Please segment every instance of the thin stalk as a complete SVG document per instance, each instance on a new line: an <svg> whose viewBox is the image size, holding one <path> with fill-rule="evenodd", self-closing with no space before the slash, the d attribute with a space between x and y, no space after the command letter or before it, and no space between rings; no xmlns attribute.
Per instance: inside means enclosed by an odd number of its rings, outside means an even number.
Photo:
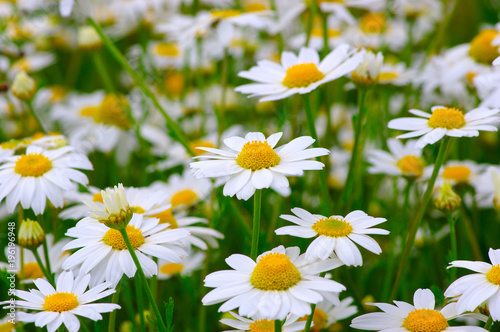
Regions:
<svg viewBox="0 0 500 332"><path fill-rule="evenodd" d="M224 50L224 56L222 64L221 77L221 89L222 89L221 93L220 108L218 112L216 111L217 118L218 124L217 123L218 133L218 145L220 146L221 137L225 127L224 118L226 110L226 91L228 78L229 56L228 50L226 47Z"/></svg>
<svg viewBox="0 0 500 332"><path fill-rule="evenodd" d="M324 42L322 53L326 56L327 53L328 55L329 47L329 43L328 45L329 40L328 31L328 15L327 14L322 12L322 18L323 38L323 44Z"/></svg>
<svg viewBox="0 0 500 332"><path fill-rule="evenodd" d="M141 332L145 332L145 328L144 309L143 296L141 286L139 281L138 278L134 278L134 282L136 290L137 300L137 305L139 313L140 323L140 330Z"/></svg>
<svg viewBox="0 0 500 332"><path fill-rule="evenodd" d="M150 287L151 291L154 295L156 304L158 297L159 294L158 289L158 280L157 275L155 275L151 278L150 283ZM154 331L154 326L153 328L152 324L149 324L149 330L152 332ZM158 264L158 260L156 257L152 259L154 260L156 264ZM149 309L150 307L150 311L153 311L152 306L150 303Z"/></svg>
<svg viewBox="0 0 500 332"><path fill-rule="evenodd" d="M175 121L171 118L163 108L154 94L140 75L130 66L125 58L118 49L112 42L103 32L99 25L90 17L88 19L89 24L93 26L101 38L105 46L112 55L129 74L145 95L149 98L165 119L167 127L172 133L175 139L184 146L189 155L193 156L195 155L193 151L190 147L184 133L178 126Z"/></svg>
<svg viewBox="0 0 500 332"><path fill-rule="evenodd" d="M153 308L154 314L155 314L160 331L167 332L165 325L157 305L156 305L155 301L148 284L143 270L138 259L136 254L132 246L129 238L127 233L125 229L120 229L120 234L121 234L135 264L136 265L138 274L147 296Z"/></svg>
<svg viewBox="0 0 500 332"><path fill-rule="evenodd" d="M40 130L45 134L47 134L48 133L41 121L39 117L36 113L33 107L31 99L25 103L29 106L28 107L30 112L35 119L38 125Z"/></svg>
<svg viewBox="0 0 500 332"><path fill-rule="evenodd" d="M309 7L310 12L309 15L309 19L307 23L306 32L306 41L304 47L308 47L311 36L312 29L314 24L314 20L316 16L318 10L317 5L315 0L311 1L310 0Z"/></svg>
<svg viewBox="0 0 500 332"><path fill-rule="evenodd" d="M310 94L305 94L307 95L303 95L303 101L310 133L314 140L313 146L319 147L319 143L317 133L316 133L314 117L312 113L310 98ZM324 168L320 172L320 185L323 198L322 202L321 202L323 213L329 214L330 210L330 198L328 190L327 181L327 174ZM317 161L321 162L321 157L316 157Z"/></svg>
<svg viewBox="0 0 500 332"><path fill-rule="evenodd" d="M282 32L277 32L276 36L277 38L277 45L279 53L280 55L283 51L284 47L283 37L281 33ZM274 13L274 18L277 23L279 22L279 16L276 6L276 0L270 0L270 5L271 9Z"/></svg>
<svg viewBox="0 0 500 332"><path fill-rule="evenodd" d="M427 207L430 201L435 182L439 171L447 153L451 141L450 137L446 136L442 140L434 168L418 211L412 224L406 243L392 290L390 298L391 302L396 294L405 264L410 250L413 246L417 230L420 225Z"/></svg>
<svg viewBox="0 0 500 332"><path fill-rule="evenodd" d="M274 331L277 332L281 332L282 330L282 325L280 320L275 319L274 322Z"/></svg>
<svg viewBox="0 0 500 332"><path fill-rule="evenodd" d="M121 288L123 281L123 277L118 283L115 289L115 292L112 297L111 303L117 304L119 300L119 297ZM108 331L115 331L115 326L117 311L119 310L113 310L110 314L110 316L108 326Z"/></svg>
<svg viewBox="0 0 500 332"><path fill-rule="evenodd" d="M348 211L351 205L348 202L352 201L351 195L357 168L358 166L358 157L362 155L362 151L359 151L362 138L362 133L363 123L365 112L365 106L367 91L368 90L364 88L360 88L358 95L358 105L359 109L356 121L355 136L353 148L350 162L343 195L342 196L342 202L347 203L345 207Z"/></svg>
<svg viewBox="0 0 500 332"><path fill-rule="evenodd" d="M109 93L117 91L116 90L116 88L110 76L103 59L102 57L102 53L98 50L93 52L92 53L92 58L96 68L99 74L106 91Z"/></svg>
<svg viewBox="0 0 500 332"><path fill-rule="evenodd" d="M311 312L308 316L304 330L304 332L309 332L310 330L311 325L315 310L316 306L317 305L313 303L312 305L311 303Z"/></svg>
<svg viewBox="0 0 500 332"><path fill-rule="evenodd" d="M262 189L258 189L255 191L254 198L253 224L252 242L251 251L251 259L256 260L258 253L258 247L260 231L261 206L262 196Z"/></svg>
<svg viewBox="0 0 500 332"><path fill-rule="evenodd" d="M37 250L35 249L34 249L30 251L32 251L38 264L44 275L50 283L51 285L55 286L55 284L51 274L49 274L43 263Z"/></svg>
<svg viewBox="0 0 500 332"><path fill-rule="evenodd" d="M492 315L490 315L487 320L486 325L485 323L484 329L489 330L487 331L491 331L492 326L493 324L493 320L491 316Z"/></svg>
<svg viewBox="0 0 500 332"><path fill-rule="evenodd" d="M45 241L44 240L42 244L43 248L44 256L46 264L47 271L51 276L52 274L51 267L48 249L47 242ZM38 220L45 232L48 232L48 228L47 228L43 214L37 215L37 217Z"/></svg>
<svg viewBox="0 0 500 332"><path fill-rule="evenodd" d="M197 65L195 78L196 80L197 88L199 92L199 106L203 117L206 118L206 112L205 108L206 104L205 85L203 73L202 69L203 67L203 57L202 40L200 36L196 41L196 53ZM216 111L216 117L218 114Z"/></svg>
<svg viewBox="0 0 500 332"><path fill-rule="evenodd" d="M447 212L449 213L446 213L447 218L450 229L451 252L451 261L455 261L458 259L457 248L457 244L455 226L456 220L453 216L451 212ZM457 272L455 271L458 269L450 269L451 279L453 281L455 281L457 276L456 277Z"/></svg>

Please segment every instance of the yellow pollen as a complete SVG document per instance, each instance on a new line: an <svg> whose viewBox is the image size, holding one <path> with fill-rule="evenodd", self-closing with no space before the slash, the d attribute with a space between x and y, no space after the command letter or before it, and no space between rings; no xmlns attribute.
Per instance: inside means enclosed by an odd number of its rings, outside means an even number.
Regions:
<svg viewBox="0 0 500 332"><path fill-rule="evenodd" d="M170 224L168 228L172 229L174 228L178 228L178 225L176 220L172 212L172 208L166 210L155 215L150 216L153 218L157 218L161 221L158 222L161 224L166 223Z"/></svg>
<svg viewBox="0 0 500 332"><path fill-rule="evenodd" d="M19 145L21 142L18 140L10 140L6 142L2 142L0 145L2 149L16 149Z"/></svg>
<svg viewBox="0 0 500 332"><path fill-rule="evenodd" d="M429 309L416 309L408 314L403 323L403 327L407 330L411 332L439 332L445 330L449 326L447 321L443 315L439 312L435 310Z"/></svg>
<svg viewBox="0 0 500 332"><path fill-rule="evenodd" d="M242 13L241 11L232 9L224 9L220 10L213 10L210 12L212 17L219 19L221 19L238 16Z"/></svg>
<svg viewBox="0 0 500 332"><path fill-rule="evenodd" d="M143 214L145 211L142 207L138 206L131 206L130 208L133 213L139 214Z"/></svg>
<svg viewBox="0 0 500 332"><path fill-rule="evenodd" d="M397 167L401 170L403 176L410 177L415 179L420 178L423 174L424 165L423 164L422 159L413 155L407 155L399 160L397 163Z"/></svg>
<svg viewBox="0 0 500 332"><path fill-rule="evenodd" d="M107 94L103 100L101 105L97 106L92 106L86 107L80 110L80 115L93 118L94 122L117 127L124 130L130 129L131 125L129 120L126 114L126 110L129 106L128 102L125 96L113 94Z"/></svg>
<svg viewBox="0 0 500 332"><path fill-rule="evenodd" d="M268 8L265 3L259 2L254 2L244 6L244 11L247 12L255 12L264 11L268 9Z"/></svg>
<svg viewBox="0 0 500 332"><path fill-rule="evenodd" d="M22 70L26 72L30 72L31 68L31 66L30 62L28 58L21 58L13 64L13 69L18 70Z"/></svg>
<svg viewBox="0 0 500 332"><path fill-rule="evenodd" d="M274 330L274 320L272 320L263 319L255 321L249 325L249 332L273 332Z"/></svg>
<svg viewBox="0 0 500 332"><path fill-rule="evenodd" d="M24 279L34 279L43 278L44 276L43 272L37 262L30 262L32 263L28 263L24 264L23 268L24 275ZM18 274L20 277L20 272Z"/></svg>
<svg viewBox="0 0 500 332"><path fill-rule="evenodd" d="M316 308L314 312L312 322L313 320L313 325L310 329L311 332L319 332L325 328L327 324L328 318L325 312L318 308ZM306 315L298 319L298 321L307 321L309 315Z"/></svg>
<svg viewBox="0 0 500 332"><path fill-rule="evenodd" d="M500 265L494 265L486 275L487 280L491 283L496 285L500 285Z"/></svg>
<svg viewBox="0 0 500 332"><path fill-rule="evenodd" d="M301 64L297 64L290 67L286 70L286 75L282 83L285 87L292 88L307 87L311 84L321 80L326 76L317 68L316 64L312 63L303 63Z"/></svg>
<svg viewBox="0 0 500 332"><path fill-rule="evenodd" d="M36 153L25 155L24 153L16 162L15 168L15 172L25 177L37 177L41 176L47 172L52 169L52 163L48 158L41 154Z"/></svg>
<svg viewBox="0 0 500 332"><path fill-rule="evenodd" d="M301 280L301 276L299 271L296 267L285 254L277 253L270 253L260 258L252 273L250 281L255 288L267 291L273 290L274 291L281 291L286 290L298 284Z"/></svg>
<svg viewBox="0 0 500 332"><path fill-rule="evenodd" d="M171 201L172 207L176 207L182 205L189 206L193 204L198 200L198 196L193 190L189 189L179 191L172 196Z"/></svg>
<svg viewBox="0 0 500 332"><path fill-rule="evenodd" d="M317 221L312 227L318 234L331 237L344 237L348 235L352 232L352 226L342 218L330 217L328 218L324 218Z"/></svg>
<svg viewBox="0 0 500 332"><path fill-rule="evenodd" d="M474 83L474 79L477 75L478 74L474 72L470 72L470 71L466 73L466 80L467 80L469 84L473 85Z"/></svg>
<svg viewBox="0 0 500 332"><path fill-rule="evenodd" d="M115 250L127 250L125 242L119 231L114 229L110 229L104 234L103 241L106 245L111 246ZM126 227L126 231L129 238L132 246L134 250L138 248L145 243L145 240L140 229L135 228L134 226L129 225Z"/></svg>
<svg viewBox="0 0 500 332"><path fill-rule="evenodd" d="M445 107L447 108L439 108L434 110L428 122L429 127L434 128L445 128L449 130L454 129L459 129L466 125L465 124L464 114L459 110L455 108L451 108Z"/></svg>
<svg viewBox="0 0 500 332"><path fill-rule="evenodd" d="M157 55L168 57L175 57L179 55L179 49L176 43L160 43L158 44L157 44L155 49Z"/></svg>
<svg viewBox="0 0 500 332"><path fill-rule="evenodd" d="M162 272L164 274L178 274L183 271L184 267L182 264L172 263L168 263L163 265L160 267L160 272Z"/></svg>
<svg viewBox="0 0 500 332"><path fill-rule="evenodd" d="M99 106L89 106L82 108L80 111L80 115L86 117L92 117L99 112Z"/></svg>
<svg viewBox="0 0 500 332"><path fill-rule="evenodd" d="M323 37L324 33L324 31L322 27L313 27L311 31L311 35L317 37ZM327 37L330 38L338 37L341 33L340 30L332 29L328 29L327 32Z"/></svg>
<svg viewBox="0 0 500 332"><path fill-rule="evenodd" d="M198 149L198 147L209 148L215 148L214 144L209 141L207 141L198 140L190 143L189 144L196 156L202 155L207 153L207 151L200 149Z"/></svg>
<svg viewBox="0 0 500 332"><path fill-rule="evenodd" d="M380 33L384 32L386 25L386 18L385 14L381 13L368 13L361 17L360 22L360 26L361 30L365 33L371 34Z"/></svg>
<svg viewBox="0 0 500 332"><path fill-rule="evenodd" d="M245 169L249 169L253 171L261 170L261 169L273 167L279 164L280 158L276 152L271 148L267 141L252 141L244 144L244 145L241 151L238 155L236 159L237 164Z"/></svg>
<svg viewBox="0 0 500 332"><path fill-rule="evenodd" d="M65 89L63 87L59 86L54 86L50 88L52 93L50 100L51 103L55 103L60 101L65 97L66 93Z"/></svg>
<svg viewBox="0 0 500 332"><path fill-rule="evenodd" d="M383 72L378 75L378 80L381 82L386 82L394 80L399 77L397 72Z"/></svg>
<svg viewBox="0 0 500 332"><path fill-rule="evenodd" d="M442 177L447 180L451 180L455 181L459 183L467 182L468 179L471 173L471 171L468 167L464 166L449 166L445 167L443 172Z"/></svg>
<svg viewBox="0 0 500 332"><path fill-rule="evenodd" d="M78 300L74 293L62 292L56 292L55 294L47 295L44 302L43 309L46 311L58 312L60 313L64 311L69 311L78 307Z"/></svg>
<svg viewBox="0 0 500 332"><path fill-rule="evenodd" d="M472 58L478 62L486 64L491 65L494 60L500 55L499 46L494 46L490 43L499 35L499 31L492 29L487 29L482 31L475 37L471 40L469 54Z"/></svg>
<svg viewBox="0 0 500 332"><path fill-rule="evenodd" d="M165 77L164 81L165 87L166 92L173 96L179 97L177 96L179 96L183 93L185 84L185 80L183 74L180 72L172 71L174 72L169 72Z"/></svg>
<svg viewBox="0 0 500 332"><path fill-rule="evenodd" d="M12 323L8 321L6 323L2 324L0 324L0 332L10 332L14 330L15 330L15 324Z"/></svg>
<svg viewBox="0 0 500 332"><path fill-rule="evenodd" d="M104 203L103 200L101 192L98 192L93 195L93 201L96 202Z"/></svg>

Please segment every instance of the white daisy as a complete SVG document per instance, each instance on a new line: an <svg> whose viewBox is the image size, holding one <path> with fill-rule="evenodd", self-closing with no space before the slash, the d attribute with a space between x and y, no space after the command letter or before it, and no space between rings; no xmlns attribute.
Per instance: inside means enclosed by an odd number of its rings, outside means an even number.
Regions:
<svg viewBox="0 0 500 332"><path fill-rule="evenodd" d="M378 243L366 234L375 234L388 235L389 231L377 228L369 228L386 221L386 218L376 218L369 216L362 211L353 211L344 217L340 216L334 216L326 217L319 215L314 215L303 209L299 208L295 208L291 210L296 216L290 215L281 215L280 217L298 225L299 226L286 226L278 229L274 232L279 235L290 235L305 238L311 238L316 237L306 250L305 257L308 261L323 260L329 257L335 257L334 252L345 265L361 266L363 262L361 254L355 243L376 254L380 254L382 251Z"/></svg>
<svg viewBox="0 0 500 332"><path fill-rule="evenodd" d="M302 94L308 93L325 83L332 81L345 75L356 69L363 59L364 51L359 52L352 48L346 44L341 44L331 52L320 62L318 52L311 48L302 48L297 57L294 53L288 52L283 52L281 56L281 65L268 60L262 60L258 62L257 66L253 67L248 71L239 72L238 76L256 81L257 83L249 84L238 87L234 90L246 94L251 94L250 97L259 96L265 96L260 101L266 101L283 99L297 93Z"/></svg>
<svg viewBox="0 0 500 332"><path fill-rule="evenodd" d="M389 128L399 130L406 130L411 132L398 136L397 138L406 138L422 136L416 143L416 148L422 148L428 144L433 144L445 136L458 137L474 137L479 135L479 130L486 131L497 131L497 128L491 124L499 121L498 114L500 109L475 108L464 115L459 109L442 106L435 106L431 108L433 114L429 114L420 110L412 109L408 112L423 118L402 118L391 120L388 125Z"/></svg>
<svg viewBox="0 0 500 332"><path fill-rule="evenodd" d="M256 189L271 188L283 195L289 194L289 183L285 175L302 176L304 170L320 170L325 166L320 162L306 159L329 154L328 149L318 148L306 149L316 140L307 136L300 137L274 150L274 148L281 137L282 133L273 134L267 138L260 132L250 132L244 138L236 136L224 140L224 144L229 147L232 151L201 147L199 149L214 153L217 155L200 156L199 159L215 159L213 160L204 160L191 163L190 165L196 178L210 177L229 177L224 187L223 193L227 196L232 196L236 194L237 198L247 200L253 195Z"/></svg>
<svg viewBox="0 0 500 332"><path fill-rule="evenodd" d="M386 174L396 176L403 176L415 179L420 178L424 173L424 162L422 158L422 149L416 147L416 140L409 140L404 146L399 140L393 139L388 139L387 144L390 153L382 150L371 150L369 151L367 160L373 165L368 168L368 172L376 174Z"/></svg>
<svg viewBox="0 0 500 332"><path fill-rule="evenodd" d="M237 319L221 319L220 322L225 325L232 327L237 330L228 330L223 332L239 331L256 332L271 332L275 331L275 323L273 319L266 319L259 316L261 315L257 315L251 319L243 317L231 311L230 310L230 314ZM281 331L286 332L296 332L303 331L305 327L306 323L305 321L297 321L299 317L294 315L288 315L282 325Z"/></svg>
<svg viewBox="0 0 500 332"><path fill-rule="evenodd" d="M116 284L125 273L130 278L135 275L136 267L121 235L118 230L108 228L106 225L96 222L90 218L81 220L75 227L69 229L65 235L75 238L62 249L66 250L81 248L70 256L63 264L63 269L72 269L79 268L81 274L91 273L92 277L92 286L105 280ZM181 263L181 257L187 255L181 242L189 236L189 231L185 229L167 229L168 224L159 224L159 220L155 218L145 218L140 214L134 214L126 229L132 245L146 276L150 277L158 273L158 266L149 256L157 257L175 263Z"/></svg>
<svg viewBox="0 0 500 332"><path fill-rule="evenodd" d="M365 314L357 317L352 321L351 327L356 329L398 332L418 332L427 331L432 332L451 331L484 332L488 331L480 327L474 326L464 326L450 327L448 321L458 317L456 309L456 303L451 303L447 305L439 311L435 309L435 295L428 289L418 289L414 294L413 301L414 305L400 301L394 301L396 306L384 303L375 303L371 304L384 311L383 313L378 312Z"/></svg>
<svg viewBox="0 0 500 332"><path fill-rule="evenodd" d="M235 270L218 271L210 274L205 278L205 287L216 287L202 299L203 305L211 305L216 303L225 302L218 310L224 312L239 308L239 315L251 317L258 315L263 318L284 320L289 313L299 316L311 314L311 303L318 303L326 296L338 293L345 290L344 286L334 281L319 277L319 273L333 269L342 265L339 259L330 259L313 263L308 262L297 247L285 248L280 246L259 256L256 262L244 255L234 254L227 258L226 263Z"/></svg>
<svg viewBox="0 0 500 332"><path fill-rule="evenodd" d="M484 172L485 166L476 164L475 162L470 160L460 161L456 161L452 160L447 162L446 164L442 166L438 174L438 177L435 184L435 187L439 187L445 182L449 182L453 185L470 184L474 186L477 181L478 176ZM427 166L424 171L424 178L428 179L431 177L432 171L433 166Z"/></svg>
<svg viewBox="0 0 500 332"><path fill-rule="evenodd" d="M49 332L55 331L64 323L65 327L71 332L79 331L80 327L80 323L76 315L88 318L94 321L103 319L101 313L106 313L121 308L119 305L110 303L90 303L108 296L114 293L115 289L107 289L113 286L109 283L102 283L93 287L86 291L91 277L88 274L75 277L71 271L61 273L57 281L55 290L51 284L43 279L34 280L38 290L32 288L29 292L16 289L15 294L23 301L16 301L16 307L34 310L40 310L41 312L35 313L19 312L18 317L19 321L26 322L34 322L36 327L46 327Z"/></svg>
<svg viewBox="0 0 500 332"><path fill-rule="evenodd" d="M458 312L473 311L482 304L486 302L491 316L494 321L500 321L500 249L490 249L488 253L491 264L478 261L455 261L451 262L449 267L462 267L473 271L477 273L464 276L453 282L447 289L444 294L447 297L453 297L460 296L457 303L457 308Z"/></svg>
<svg viewBox="0 0 500 332"><path fill-rule="evenodd" d="M64 191L76 189L76 183L87 185L88 180L86 175L74 168L91 170L92 165L86 156L75 152L73 148L69 146L51 150L46 150L34 145L27 147L25 154L6 158L4 164L0 166L0 201L6 197L7 209L11 214L19 202L24 209L32 208L35 214L42 214L45 209L47 199L56 207L63 207L64 203L63 196Z"/></svg>
<svg viewBox="0 0 500 332"><path fill-rule="evenodd" d="M171 278L172 276L179 275L183 277L190 276L193 272L202 268L204 260L206 256L205 253L200 251L191 255L187 257L183 257L181 263L173 263L160 259L158 262L159 270L158 275L158 279L162 280Z"/></svg>
<svg viewBox="0 0 500 332"><path fill-rule="evenodd" d="M487 170L476 179L475 184L476 194L476 198L478 206L485 208L489 208L493 207L498 210L500 210L500 167L496 166L489 166Z"/></svg>

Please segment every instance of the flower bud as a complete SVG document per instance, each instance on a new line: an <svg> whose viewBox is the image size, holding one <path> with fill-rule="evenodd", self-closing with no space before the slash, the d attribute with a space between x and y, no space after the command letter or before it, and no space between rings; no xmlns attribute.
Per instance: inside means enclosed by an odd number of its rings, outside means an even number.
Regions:
<svg viewBox="0 0 500 332"><path fill-rule="evenodd" d="M99 49L103 44L102 40L94 28L90 26L83 26L78 29L78 47L83 50L87 50L89 51Z"/></svg>
<svg viewBox="0 0 500 332"><path fill-rule="evenodd" d="M37 85L35 80L29 76L24 71L20 71L15 77L11 87L12 92L17 98L25 100L30 99L33 97L36 91Z"/></svg>
<svg viewBox="0 0 500 332"><path fill-rule="evenodd" d="M21 224L18 236L18 241L19 245L28 249L33 250L42 244L45 239L45 232L37 221L35 221L28 219L24 219Z"/></svg>
<svg viewBox="0 0 500 332"><path fill-rule="evenodd" d="M118 230L126 228L133 216L133 212L127 200L123 185L119 184L118 186L101 191L101 195L103 200L105 211L99 210L93 210L90 215L94 218L98 219L101 223L103 223L110 228Z"/></svg>
<svg viewBox="0 0 500 332"><path fill-rule="evenodd" d="M384 58L381 52L379 52L376 54L370 51L369 51L364 54L364 59L361 63L352 74L351 78L354 83L358 85L368 86L378 83L381 70Z"/></svg>
<svg viewBox="0 0 500 332"><path fill-rule="evenodd" d="M461 198L452 190L451 183L447 181L443 183L443 185L439 188L439 192L434 202L436 207L442 211L450 212L454 210L459 207L461 203Z"/></svg>

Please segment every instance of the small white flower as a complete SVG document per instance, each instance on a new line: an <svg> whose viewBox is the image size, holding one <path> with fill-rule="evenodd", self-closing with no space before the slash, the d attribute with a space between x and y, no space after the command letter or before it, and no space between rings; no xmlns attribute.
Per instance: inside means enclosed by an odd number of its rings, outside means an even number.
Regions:
<svg viewBox="0 0 500 332"><path fill-rule="evenodd" d="M274 320L270 320L260 317L260 315L256 315L253 319L249 319L241 316L231 311L230 310L231 315L237 319L221 319L220 322L225 325L235 328L237 330L228 330L223 332L239 331L244 332L246 331L251 332L255 332L274 331ZM293 315L288 315L283 323L281 331L286 332L296 332L303 331L306 325L306 321L297 321L300 317Z"/></svg>
<svg viewBox="0 0 500 332"><path fill-rule="evenodd" d="M368 172L376 174L386 174L396 176L403 176L415 179L420 178L424 173L424 162L422 158L422 149L416 147L416 140L410 140L404 145L398 140L394 139L390 139L386 142L390 152L388 152L381 150L370 150L367 160L373 165L368 168Z"/></svg>

